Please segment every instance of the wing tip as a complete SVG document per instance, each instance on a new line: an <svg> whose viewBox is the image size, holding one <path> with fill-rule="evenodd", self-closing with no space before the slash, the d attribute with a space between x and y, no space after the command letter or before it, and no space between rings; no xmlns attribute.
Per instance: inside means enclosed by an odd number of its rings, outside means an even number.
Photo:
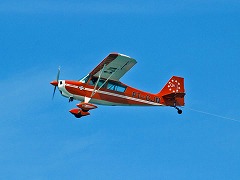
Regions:
<svg viewBox="0 0 240 180"><path fill-rule="evenodd" d="M109 54L121 56L133 59L133 58L130 57L130 56L120 53L116 52L112 52Z"/></svg>

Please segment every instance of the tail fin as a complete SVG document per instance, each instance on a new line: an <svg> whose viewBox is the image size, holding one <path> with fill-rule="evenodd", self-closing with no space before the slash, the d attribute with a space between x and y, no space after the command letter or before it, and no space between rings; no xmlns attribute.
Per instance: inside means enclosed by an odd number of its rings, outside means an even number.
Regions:
<svg viewBox="0 0 240 180"><path fill-rule="evenodd" d="M166 84L163 88L157 95L161 97L163 101L163 103L167 106L184 106L185 103L184 102L185 91L184 86L184 78L175 76L173 76Z"/></svg>

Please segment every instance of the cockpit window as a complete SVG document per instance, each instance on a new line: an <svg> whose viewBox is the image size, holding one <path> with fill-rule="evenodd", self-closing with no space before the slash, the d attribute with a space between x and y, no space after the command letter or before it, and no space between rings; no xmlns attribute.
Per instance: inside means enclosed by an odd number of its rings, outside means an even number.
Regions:
<svg viewBox="0 0 240 180"><path fill-rule="evenodd" d="M98 78L93 78L89 81L89 85L95 86L96 82L97 82ZM105 80L100 79L98 83L97 87L101 87L105 81Z"/></svg>
<svg viewBox="0 0 240 180"><path fill-rule="evenodd" d="M86 76L79 80L79 81L83 83L87 83L90 77L88 74L87 76Z"/></svg>
<svg viewBox="0 0 240 180"><path fill-rule="evenodd" d="M107 88L109 90L120 92L122 93L125 92L125 91L127 87L120 84L116 82L110 82L112 81L104 82L107 80L101 79L100 79L98 83L97 87L102 87L103 84L103 88ZM97 84L98 79L97 77L93 77L89 80L88 84L92 86L95 86L96 82ZM104 84L105 83L107 84Z"/></svg>

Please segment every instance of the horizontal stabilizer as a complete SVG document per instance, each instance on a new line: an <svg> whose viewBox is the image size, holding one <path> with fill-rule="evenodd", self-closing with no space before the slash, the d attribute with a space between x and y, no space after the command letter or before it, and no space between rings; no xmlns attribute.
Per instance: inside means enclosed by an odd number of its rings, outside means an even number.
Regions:
<svg viewBox="0 0 240 180"><path fill-rule="evenodd" d="M185 93L170 93L172 94L168 94L163 96L162 97L164 101L164 104L168 106L184 106L185 102L184 104L184 99Z"/></svg>

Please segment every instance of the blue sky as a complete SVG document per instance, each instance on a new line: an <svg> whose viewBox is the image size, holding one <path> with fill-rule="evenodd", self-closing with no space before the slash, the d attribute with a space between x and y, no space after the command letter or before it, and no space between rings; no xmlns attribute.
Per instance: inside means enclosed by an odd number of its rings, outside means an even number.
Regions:
<svg viewBox="0 0 240 180"><path fill-rule="evenodd" d="M144 179L183 180L202 179L234 180L240 178L240 156L239 152L240 146L239 76L240 62L240 2L235 0L169 1L62 1L31 1L1 0L0 5L0 43L1 77L0 102L0 179ZM185 76L186 104L182 115L178 115L175 109L166 107L110 107L102 106L91 112L91 116L76 120L68 111L76 106L76 101L70 103L57 92L54 101L51 100L53 89L49 82L56 78L57 68L61 66L61 79L78 79L87 74L110 52L119 52L135 58L138 62L136 66L122 78L123 82L137 88L154 93L158 92L172 75ZM198 112L200 111L230 118L226 119Z"/></svg>

